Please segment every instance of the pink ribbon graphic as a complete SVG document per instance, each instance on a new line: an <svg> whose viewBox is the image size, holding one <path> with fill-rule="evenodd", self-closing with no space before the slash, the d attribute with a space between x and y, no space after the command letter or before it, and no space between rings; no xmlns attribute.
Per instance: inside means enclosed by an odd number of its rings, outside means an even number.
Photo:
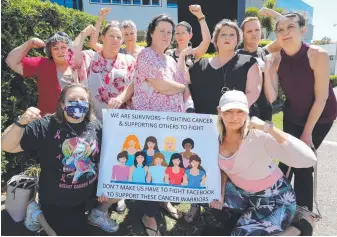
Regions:
<svg viewBox="0 0 337 237"><path fill-rule="evenodd" d="M66 182L65 179L65 174L63 174L61 179L59 179L65 183Z"/></svg>
<svg viewBox="0 0 337 237"><path fill-rule="evenodd" d="M60 130L58 130L56 135L55 135L54 139L60 139Z"/></svg>

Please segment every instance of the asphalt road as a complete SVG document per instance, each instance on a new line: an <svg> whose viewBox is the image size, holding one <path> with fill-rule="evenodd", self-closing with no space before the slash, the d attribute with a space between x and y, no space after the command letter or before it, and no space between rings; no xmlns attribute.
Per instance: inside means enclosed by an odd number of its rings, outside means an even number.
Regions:
<svg viewBox="0 0 337 237"><path fill-rule="evenodd" d="M321 221L317 223L317 226L314 232L314 235L322 235L337 236L337 122L336 120L333 126L322 145L318 150L318 179L317 198L318 202L323 218ZM336 97L337 95L337 87L334 90Z"/></svg>

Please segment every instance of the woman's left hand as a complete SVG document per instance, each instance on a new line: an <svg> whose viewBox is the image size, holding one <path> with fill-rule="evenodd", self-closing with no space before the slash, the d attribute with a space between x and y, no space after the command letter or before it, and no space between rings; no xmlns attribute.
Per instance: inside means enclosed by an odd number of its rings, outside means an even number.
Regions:
<svg viewBox="0 0 337 237"><path fill-rule="evenodd" d="M188 55L193 55L194 57L195 51L192 47L189 47L185 49L180 52L180 55L184 57Z"/></svg>
<svg viewBox="0 0 337 237"><path fill-rule="evenodd" d="M201 7L200 5L190 5L189 8L190 12L198 18L200 18L204 16L202 12Z"/></svg>
<svg viewBox="0 0 337 237"><path fill-rule="evenodd" d="M97 198L98 202L102 203L107 201L110 199L104 195L106 194L102 194L99 198L98 196L98 200Z"/></svg>
<svg viewBox="0 0 337 237"><path fill-rule="evenodd" d="M259 117L254 116L250 119L248 127L250 129L257 129L263 131L264 129L265 122L258 118Z"/></svg>
<svg viewBox="0 0 337 237"><path fill-rule="evenodd" d="M210 203L210 207L217 209L222 210L224 203L222 200L214 200Z"/></svg>
<svg viewBox="0 0 337 237"><path fill-rule="evenodd" d="M310 147L311 147L315 146L313 144L312 138L312 134L308 133L302 133L301 137L300 138L301 142L302 141Z"/></svg>

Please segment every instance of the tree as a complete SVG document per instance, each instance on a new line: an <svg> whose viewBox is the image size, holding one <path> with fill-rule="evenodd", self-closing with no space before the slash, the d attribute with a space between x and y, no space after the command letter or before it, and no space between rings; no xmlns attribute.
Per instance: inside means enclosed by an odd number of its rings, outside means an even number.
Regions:
<svg viewBox="0 0 337 237"><path fill-rule="evenodd" d="M274 20L270 17L262 17L260 21L261 21L261 25L265 32L266 33L265 38L268 38L271 33L273 32L274 28ZM278 8L276 10L276 0L267 0L264 5L264 7L275 10L280 13L281 13L282 9Z"/></svg>
<svg viewBox="0 0 337 237"><path fill-rule="evenodd" d="M250 17L256 17L260 18L259 15L259 9L255 7L250 7L246 9L245 12L245 18Z"/></svg>
<svg viewBox="0 0 337 237"><path fill-rule="evenodd" d="M322 44L327 44L331 43L331 38L325 36L325 38L324 36L321 40Z"/></svg>
<svg viewBox="0 0 337 237"><path fill-rule="evenodd" d="M324 37L320 40L314 40L312 43L312 44L317 45L322 45L331 43L331 38L324 36L326 37Z"/></svg>

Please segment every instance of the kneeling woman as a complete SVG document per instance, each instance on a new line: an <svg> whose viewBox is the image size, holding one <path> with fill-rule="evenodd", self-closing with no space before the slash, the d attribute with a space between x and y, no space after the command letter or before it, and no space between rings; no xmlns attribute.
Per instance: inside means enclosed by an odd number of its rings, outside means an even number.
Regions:
<svg viewBox="0 0 337 237"><path fill-rule="evenodd" d="M39 180L39 201L43 213L48 223L57 235L84 235L86 232L86 228L87 219L85 213L85 202L89 199L95 197L97 185L97 173L101 140L102 128L101 123L94 117L88 89L82 85L76 84L72 84L64 87L59 97L56 114L41 117L39 109L31 107L27 109L25 113L18 118L16 122L5 130L1 140L2 149L7 152L12 153L16 153L24 150L37 151L37 159L40 163L41 169L41 174ZM107 216L107 213L96 211L95 215L113 227L114 231L118 230L118 225Z"/></svg>
<svg viewBox="0 0 337 237"><path fill-rule="evenodd" d="M295 214L296 206L296 201L295 194L290 184L273 160L275 158L292 167L300 168L311 167L316 163L316 158L314 153L305 143L273 126L271 122L267 121L265 122L254 116L250 121L248 115L249 110L247 98L242 91L228 91L221 97L218 109L219 149L219 165L222 175L222 188L221 192L222 196L221 200L212 202L210 206L220 209L225 207L242 211L242 213L231 235L274 235L284 231L291 222Z"/></svg>

